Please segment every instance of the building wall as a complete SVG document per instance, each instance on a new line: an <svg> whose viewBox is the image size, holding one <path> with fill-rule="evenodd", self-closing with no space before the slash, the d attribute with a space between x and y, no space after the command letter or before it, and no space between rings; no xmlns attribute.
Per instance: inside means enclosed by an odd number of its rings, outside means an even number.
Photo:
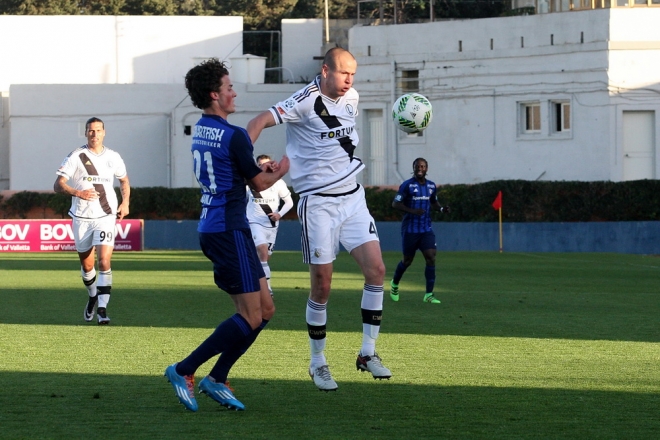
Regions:
<svg viewBox="0 0 660 440"><path fill-rule="evenodd" d="M657 122L660 117L660 70L651 68L659 62L660 27L654 25L660 18L659 9L608 10L387 26L356 26L350 30L350 49L360 63L354 84L361 94L361 111L371 108L383 110L387 123L384 128L387 141L388 184L395 184L410 174L412 161L421 155L430 161L429 176L438 183L474 183L499 179L552 180L621 180L621 105L654 111ZM397 75L408 69L419 70L419 91L430 99L434 107L433 121L421 137L405 135L394 128L389 113L392 104L402 92L397 86ZM538 134L521 133L520 104L529 101L541 102L542 129ZM558 134L551 129L551 103L557 100L567 100L571 106L571 131ZM614 81L626 83L625 92L613 87ZM655 151L660 151L656 136ZM654 166L658 167L657 153Z"/></svg>
<svg viewBox="0 0 660 440"><path fill-rule="evenodd" d="M0 91L7 91L12 84L93 84L136 83L183 83L183 78L187 70L203 58L216 57L223 59L242 55L243 17L141 16L0 16L0 41L6 42L0 46L0 58L2 65L0 72Z"/></svg>
<svg viewBox="0 0 660 440"><path fill-rule="evenodd" d="M94 85L15 85L10 88L11 104L11 118L9 167L11 171L9 190L50 190L55 180L55 172L65 157L74 149L86 143L84 132L85 122L92 115L105 121L106 131L105 145L119 152L126 163L132 186L194 187L196 183L192 170L190 150L191 136L185 134L185 125L194 126L202 113L192 105L182 84L98 84ZM299 88L299 84L276 86L265 84L248 84L235 82L237 111L229 117L229 122L245 127L251 118ZM278 159L285 153L285 127L274 127L265 131L255 145L255 154L267 153Z"/></svg>
<svg viewBox="0 0 660 440"><path fill-rule="evenodd" d="M0 190L9 189L9 183L10 171L9 160L9 110L8 108L9 102L8 92L0 92Z"/></svg>
<svg viewBox="0 0 660 440"><path fill-rule="evenodd" d="M159 168L166 161L164 153L169 144L169 112L175 103L143 112L144 102L137 102L129 95L120 100L108 89L79 87L72 89L59 89L55 85L45 96L33 95L34 101L21 101L30 94L18 92L16 86L28 84L83 84L182 84L185 73L201 60L211 57L226 59L242 55L243 17L104 16L0 16L0 58L0 90L3 106L0 128L0 190L12 189L21 190L50 188L50 166L54 158L84 141L79 132L79 123L92 113L116 123L114 134L115 145L142 145L127 156L141 158L145 155L160 158L155 162L147 161L147 173L137 178L137 182L149 185L167 185L169 169ZM30 168L15 168L26 164L25 159L30 154L46 157L48 161L30 162ZM143 142L141 134L149 131L156 133ZM162 101L149 95L140 97L155 102ZM19 96L11 97L8 92L12 87ZM145 93L160 93L146 86ZM144 150L147 145L155 147L151 153ZM43 102L53 97L47 108ZM48 178L41 172L49 168ZM15 108L30 107L27 112ZM62 94L60 90L66 90L72 94ZM35 129L42 134L35 136ZM129 121L135 114L140 116Z"/></svg>
<svg viewBox="0 0 660 440"><path fill-rule="evenodd" d="M283 80L293 82L299 82L311 81L320 72L321 61L313 58L323 56L322 50L324 29L323 19L283 19L281 24L282 28L282 66L284 67Z"/></svg>
<svg viewBox="0 0 660 440"><path fill-rule="evenodd" d="M653 178L660 176L659 146L660 114L660 38L660 9L620 9L385 26L355 26L349 30L349 48L360 62L355 84L361 96L358 132L362 140L356 152L369 166L360 178L370 184L397 185L410 175L412 161L421 155L430 161L429 177L440 184L474 183L498 179L553 180L622 180L626 154L622 146L624 111L652 112L654 120ZM134 186L194 186L185 127L195 124L200 112L191 105L180 82L188 68L208 55L217 54L223 58L240 49L240 32L216 31L219 36L177 46L166 36L158 37L150 55L145 48L149 34L137 32L137 19L161 17L86 17L112 19L112 23L134 23L119 34L103 21L95 22L126 46L129 34L136 41L131 66L150 66L146 69L131 68L132 81L148 80L162 84L12 85L0 129L0 190L51 189L54 171L67 153L84 141L80 125L92 114L108 122L107 144L126 155ZM391 106L402 90L397 87L397 75L405 69L418 69L420 89L434 104L434 119L422 136L408 136L396 130L390 118ZM100 61L76 71L86 58L72 54L83 49L68 42L82 40L65 35L62 63L52 63L52 76L46 68L21 78L47 83L64 79L62 65L71 60L68 82L100 82L119 78L99 75L105 65L129 69L128 63L113 64L107 53L112 46L100 36ZM302 84L243 84L240 78L232 78L238 93L237 112L229 120L244 127L252 117L301 88ZM255 153L269 153L279 158L284 152L285 139L283 126L267 129L255 145ZM521 133L520 104L529 101L541 102L542 131L532 134ZM551 102L560 99L571 104L571 131L558 134L549 129ZM163 17L175 20L167 32L188 35L182 28L214 27L225 21L186 21L190 18L225 19L221 17ZM0 83L27 68L18 61L0 72ZM60 17L38 17L42 26L51 26L47 18L70 27L88 22L59 22ZM16 44L26 51L39 48L29 41ZM0 17L0 33L5 32L6 17ZM15 49L2 46L0 57Z"/></svg>

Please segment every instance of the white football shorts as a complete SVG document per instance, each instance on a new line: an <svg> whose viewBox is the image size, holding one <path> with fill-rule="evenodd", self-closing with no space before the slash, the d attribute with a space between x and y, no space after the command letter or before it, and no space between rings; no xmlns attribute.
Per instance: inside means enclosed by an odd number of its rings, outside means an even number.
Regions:
<svg viewBox="0 0 660 440"><path fill-rule="evenodd" d="M357 247L370 241L379 241L374 220L367 207L364 190L361 185L357 191L351 194L339 196L327 196L311 195L301 197L298 204L298 215L302 227L301 238L301 245L303 256L303 262L307 264L327 264L333 262L340 250L340 243L349 253Z"/></svg>
<svg viewBox="0 0 660 440"><path fill-rule="evenodd" d="M94 246L103 245L114 246L115 240L115 216L107 216L99 219L84 219L73 218L72 226L76 249L79 252L86 252Z"/></svg>
<svg viewBox="0 0 660 440"><path fill-rule="evenodd" d="M250 223L251 234L255 244L255 246L259 246L265 244L268 246L268 255L271 255L274 248L278 229L277 227L265 227L260 224L256 223Z"/></svg>

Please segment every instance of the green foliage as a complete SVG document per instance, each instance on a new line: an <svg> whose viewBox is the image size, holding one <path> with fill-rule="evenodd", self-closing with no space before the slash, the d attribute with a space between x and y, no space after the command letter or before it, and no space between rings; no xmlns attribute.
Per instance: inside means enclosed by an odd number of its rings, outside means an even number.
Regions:
<svg viewBox="0 0 660 440"><path fill-rule="evenodd" d="M396 194L396 191L391 189L381 189L377 187L365 187L365 195L370 212L376 221L398 221L403 217L402 212L391 207L392 203Z"/></svg>
<svg viewBox="0 0 660 440"><path fill-rule="evenodd" d="M514 180L502 180L473 185L463 185L443 186L439 188L439 197L441 204L451 206L452 212L448 215L438 215L438 221L497 221L498 213L490 206L501 189L503 195L503 220L513 222L645 221L660 219L660 180L647 180L624 182L572 182L568 181L552 182L545 182Z"/></svg>
<svg viewBox="0 0 660 440"><path fill-rule="evenodd" d="M195 219L199 218L200 209L200 190L197 188L178 188L150 187L131 188L131 198L129 218L154 219L154 218L167 219ZM119 195L119 189L116 190Z"/></svg>
<svg viewBox="0 0 660 440"><path fill-rule="evenodd" d="M27 218L27 213L34 208L40 208L45 211L48 201L49 194L27 191L23 191L14 194L3 203L2 207L6 212L8 217L21 218Z"/></svg>
<svg viewBox="0 0 660 440"><path fill-rule="evenodd" d="M81 9L78 1L74 0L0 0L0 14L7 15L76 15L80 14Z"/></svg>
<svg viewBox="0 0 660 440"><path fill-rule="evenodd" d="M0 0L0 14L21 15L189 15L244 16L245 30L272 30L279 29L282 18L323 18L325 14L325 0L320 0ZM434 14L437 19L448 18L474 18L493 17L505 14L510 7L507 3L501 0L434 0ZM404 23L430 19L429 0L397 0L397 22ZM329 17L333 19L355 19L357 15L357 3L353 0L333 0L328 2ZM380 14L378 1L361 3L361 18L379 18ZM383 15L386 20L392 20L394 14L393 1L384 1L383 6Z"/></svg>
<svg viewBox="0 0 660 440"><path fill-rule="evenodd" d="M506 11L501 15L505 16L515 16L530 15L534 15L535 13L535 7L533 6L524 6L526 7L522 7L510 9Z"/></svg>
<svg viewBox="0 0 660 440"><path fill-rule="evenodd" d="M479 0L466 1L464 0L436 0L434 13L436 18L452 19L469 18L481 18L496 17L501 15L510 7L509 3L505 1Z"/></svg>
<svg viewBox="0 0 660 440"><path fill-rule="evenodd" d="M498 222L498 212L492 208L492 203L500 190L503 194L503 220L509 222L577 222L600 221L647 221L660 220L660 180L646 180L623 182L573 182L569 181L549 182L514 180L501 180L469 185L443 185L438 188L438 199L441 205L450 205L451 213L433 212L434 221L469 222ZM200 193L198 188L137 187L131 189L130 218L153 219L198 219L200 210ZM51 209L64 218L70 206L70 197L60 194L23 191L8 198L0 208L4 210L4 217L24 218L32 208ZM365 191L367 204L375 221L400 221L404 213L391 207L396 191L389 188L367 187ZM298 202L299 197L291 188L294 205ZM296 210L292 209L286 218L294 219ZM120 200L119 190L115 189Z"/></svg>
<svg viewBox="0 0 660 440"><path fill-rule="evenodd" d="M68 212L71 206L71 197L65 194L59 193L54 193L49 195L47 204L48 208L52 209L60 218L64 218L68 216Z"/></svg>
<svg viewBox="0 0 660 440"><path fill-rule="evenodd" d="M492 203L500 190L503 194L503 220L509 222L577 222L600 221L647 221L660 219L660 180L646 180L626 182L545 182L514 180L502 180L470 185L443 185L438 188L438 199L441 205L448 205L452 209L450 214L433 211L434 221L475 222L485 222L498 221L498 212L492 208ZM366 193L368 205L376 221L399 220L403 217L403 212L393 209L390 205L397 191L368 189Z"/></svg>
<svg viewBox="0 0 660 440"><path fill-rule="evenodd" d="M325 0L299 0L295 2L290 14L286 18L325 18ZM355 0L331 0L327 2L328 4L328 13L330 19L348 19L355 18L357 9Z"/></svg>
<svg viewBox="0 0 660 440"><path fill-rule="evenodd" d="M435 20L442 19L457 19L497 17L504 14L510 7L506 1L500 0L434 0L433 7L433 15ZM398 0L396 12L398 23L407 23L430 20L431 15L430 0ZM362 3L360 7L360 18L380 19L380 2L374 1ZM394 21L394 3L390 0L382 3L384 20ZM358 12L351 10L352 14L342 18L354 18Z"/></svg>

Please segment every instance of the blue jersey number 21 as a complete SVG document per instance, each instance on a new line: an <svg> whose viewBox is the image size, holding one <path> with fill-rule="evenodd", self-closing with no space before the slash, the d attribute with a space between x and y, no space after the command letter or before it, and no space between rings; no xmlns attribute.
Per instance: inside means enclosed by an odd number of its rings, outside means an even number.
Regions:
<svg viewBox="0 0 660 440"><path fill-rule="evenodd" d="M215 180L212 158L211 152L208 151L204 152L204 161L206 164L206 173L209 177L204 179L201 175L202 158L201 160L200 150L193 150L194 168L195 175L198 182L204 192L209 192L215 195L217 186Z"/></svg>

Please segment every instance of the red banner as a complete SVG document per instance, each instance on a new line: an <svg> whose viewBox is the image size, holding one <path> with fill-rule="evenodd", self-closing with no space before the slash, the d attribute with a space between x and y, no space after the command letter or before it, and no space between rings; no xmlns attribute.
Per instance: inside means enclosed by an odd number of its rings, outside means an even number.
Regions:
<svg viewBox="0 0 660 440"><path fill-rule="evenodd" d="M75 251L75 247L71 219L63 219L59 220L0 220L0 252L42 252L65 251ZM143 243L144 231L143 220L125 219L116 223L115 230L115 243L114 250L119 251L143 251Z"/></svg>

